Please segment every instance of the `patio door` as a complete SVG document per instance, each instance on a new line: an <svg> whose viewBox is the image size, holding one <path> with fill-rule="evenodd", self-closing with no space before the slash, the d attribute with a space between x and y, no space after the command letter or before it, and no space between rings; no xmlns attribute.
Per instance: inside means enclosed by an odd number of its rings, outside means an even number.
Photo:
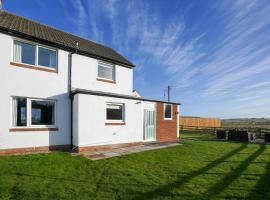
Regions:
<svg viewBox="0 0 270 200"><path fill-rule="evenodd" d="M155 141L156 139L156 121L155 110L152 110L144 109L144 140L149 141Z"/></svg>

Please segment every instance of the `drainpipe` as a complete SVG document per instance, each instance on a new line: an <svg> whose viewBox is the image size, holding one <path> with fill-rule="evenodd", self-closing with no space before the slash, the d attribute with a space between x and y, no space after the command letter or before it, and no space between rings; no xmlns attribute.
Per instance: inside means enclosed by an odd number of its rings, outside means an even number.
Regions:
<svg viewBox="0 0 270 200"><path fill-rule="evenodd" d="M75 52L70 52L68 56L69 58L68 57L69 62L68 67L69 71L68 69L68 89L70 101L70 141L71 149L73 150L74 146L73 148L73 98L74 100L72 93L71 95L72 91L72 56L74 53Z"/></svg>
<svg viewBox="0 0 270 200"><path fill-rule="evenodd" d="M76 42L76 48L78 49L73 52L69 52L68 58L69 62L68 67L68 89L70 101L70 110L71 108L70 115L70 143L72 151L74 149L73 144L73 102L74 98L72 94L72 56L75 52L76 54L79 47L79 44L80 43Z"/></svg>

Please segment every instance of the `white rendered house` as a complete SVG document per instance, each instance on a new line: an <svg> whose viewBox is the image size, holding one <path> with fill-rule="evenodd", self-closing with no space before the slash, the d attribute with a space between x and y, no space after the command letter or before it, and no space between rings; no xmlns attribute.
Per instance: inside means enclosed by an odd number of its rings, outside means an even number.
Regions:
<svg viewBox="0 0 270 200"><path fill-rule="evenodd" d="M39 151L54 149L69 149L73 148L79 151L103 148L109 148L115 145L127 145L144 142L176 141L178 139L179 103L145 99L133 93L133 71L134 65L111 48L93 42L4 11L0 11L0 85L1 93L0 116L1 121L0 132L0 155L14 153L38 150Z"/></svg>

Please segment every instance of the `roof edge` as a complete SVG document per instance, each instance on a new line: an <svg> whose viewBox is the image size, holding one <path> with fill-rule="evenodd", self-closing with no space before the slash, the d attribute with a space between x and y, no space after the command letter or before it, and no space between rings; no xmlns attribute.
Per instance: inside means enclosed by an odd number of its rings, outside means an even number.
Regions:
<svg viewBox="0 0 270 200"><path fill-rule="evenodd" d="M181 103L168 101L158 100L150 99L146 98L136 97L129 95L125 95L113 93L110 93L98 91L89 90L79 89L75 89L71 91L71 96L73 96L77 94L85 94L89 95L104 96L109 97L120 98L136 100L152 102L169 103L167 104L181 105Z"/></svg>

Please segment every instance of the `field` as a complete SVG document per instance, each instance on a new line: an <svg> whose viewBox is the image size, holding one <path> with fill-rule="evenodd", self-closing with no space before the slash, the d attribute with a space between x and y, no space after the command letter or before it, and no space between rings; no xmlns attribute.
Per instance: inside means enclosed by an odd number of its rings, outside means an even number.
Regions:
<svg viewBox="0 0 270 200"><path fill-rule="evenodd" d="M181 134L183 145L166 149L138 153L104 160L92 161L80 156L74 157L67 153L56 153L0 157L0 199L123 199L244 199L261 200L270 198L270 146L253 144L241 143L220 142L215 140L211 134L192 134Z"/></svg>
<svg viewBox="0 0 270 200"><path fill-rule="evenodd" d="M241 119L226 119L222 120L222 127L238 127L253 128L257 128L255 127L261 128L270 129L270 119L266 118L245 118Z"/></svg>

